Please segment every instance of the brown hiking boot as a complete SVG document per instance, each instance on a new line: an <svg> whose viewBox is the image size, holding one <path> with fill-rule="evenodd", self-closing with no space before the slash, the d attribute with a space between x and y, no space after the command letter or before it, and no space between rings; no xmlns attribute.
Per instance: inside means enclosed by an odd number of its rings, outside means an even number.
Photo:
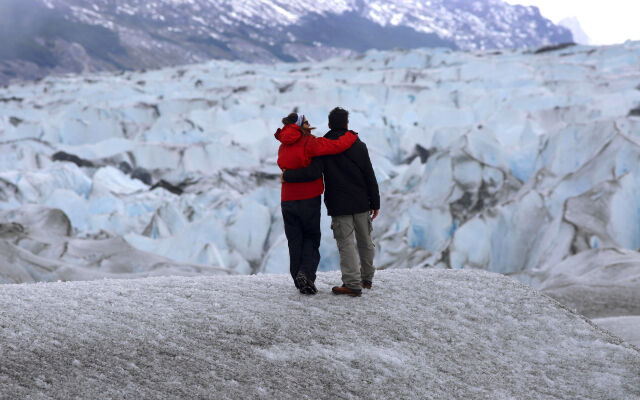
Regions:
<svg viewBox="0 0 640 400"><path fill-rule="evenodd" d="M362 293L361 294L361 290L352 289L345 286L336 286L332 288L332 292L337 295L347 295L353 297L360 297Z"/></svg>
<svg viewBox="0 0 640 400"><path fill-rule="evenodd" d="M372 287L372 281L364 280L361 283L363 288L367 289L371 289Z"/></svg>

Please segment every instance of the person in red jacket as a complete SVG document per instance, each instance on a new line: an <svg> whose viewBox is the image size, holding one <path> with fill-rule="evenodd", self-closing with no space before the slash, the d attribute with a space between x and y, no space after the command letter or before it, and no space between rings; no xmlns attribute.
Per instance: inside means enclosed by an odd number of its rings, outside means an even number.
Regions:
<svg viewBox="0 0 640 400"><path fill-rule="evenodd" d="M281 192L281 206L285 232L288 242L290 261L290 272L296 286L302 294L316 294L317 290L314 283L320 258L319 248L321 236L320 225L321 203L321 196L324 190L324 185L322 177L312 181L296 183L283 182ZM311 133L312 128L304 116L293 112L281 120L284 126L276 131L275 138L281 142L278 152L278 165L282 170L303 168L309 165L313 157L325 155L338 154L348 149L357 139L357 135L348 133L335 140L315 137Z"/></svg>

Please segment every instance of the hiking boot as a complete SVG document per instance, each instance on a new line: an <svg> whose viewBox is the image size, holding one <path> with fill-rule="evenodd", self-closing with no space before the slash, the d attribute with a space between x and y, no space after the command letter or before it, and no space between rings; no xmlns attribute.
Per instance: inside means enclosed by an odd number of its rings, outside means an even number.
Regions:
<svg viewBox="0 0 640 400"><path fill-rule="evenodd" d="M296 287L297 288L302 292L306 285L306 281L307 281L306 277L302 272L298 272L294 279L294 283Z"/></svg>
<svg viewBox="0 0 640 400"><path fill-rule="evenodd" d="M344 286L336 286L332 288L332 292L337 295L347 295L353 297L360 297L362 293L361 294L361 290L357 289L352 289L347 287L343 285Z"/></svg>
<svg viewBox="0 0 640 400"><path fill-rule="evenodd" d="M307 279L307 288L313 293L311 294L316 294L318 291L313 281L309 279Z"/></svg>
<svg viewBox="0 0 640 400"><path fill-rule="evenodd" d="M299 272L296 277L294 282L296 286L302 294L317 294L317 289L313 281L309 280L302 272Z"/></svg>
<svg viewBox="0 0 640 400"><path fill-rule="evenodd" d="M371 289L372 287L372 281L366 280L362 280L361 284L364 289Z"/></svg>
<svg viewBox="0 0 640 400"><path fill-rule="evenodd" d="M299 290L303 294L313 295L317 293L317 289L313 281L312 281L308 279L306 281L306 285L301 287Z"/></svg>

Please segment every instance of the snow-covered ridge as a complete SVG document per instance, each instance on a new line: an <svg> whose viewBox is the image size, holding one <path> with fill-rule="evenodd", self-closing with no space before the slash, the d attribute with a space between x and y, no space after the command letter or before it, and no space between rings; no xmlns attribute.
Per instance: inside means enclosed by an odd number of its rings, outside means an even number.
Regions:
<svg viewBox="0 0 640 400"><path fill-rule="evenodd" d="M380 271L373 289L356 299L333 296L329 290L340 279L338 273L320 274L318 280L319 294L308 298L297 293L285 275L239 277L157 278L3 286L0 296L3 311L0 315L0 398L121 398L130 396L160 398L418 398L631 399L640 397L640 352L545 296L508 278L480 271L412 270Z"/></svg>
<svg viewBox="0 0 640 400"><path fill-rule="evenodd" d="M0 84L18 80L35 80L50 75L110 70L140 70L222 59L266 63L285 61L319 60L376 49L439 47L470 49L531 48L573 41L570 31L554 24L542 16L536 8L510 5L500 0L478 0L474 1L444 0L419 1L413 0L219 0L191 1L161 0L34 0L27 4L21 0L4 0L1 11L6 16L1 40L7 43L8 50L0 54Z"/></svg>
<svg viewBox="0 0 640 400"><path fill-rule="evenodd" d="M414 0L286 0L222 0L198 2L187 0L157 0L152 2L137 0L128 0L124 6L111 0L53 0L60 7L70 7L75 17L91 24L98 23L108 27L118 23L117 16L122 13L145 17L168 24L179 30L190 31L192 27L173 25L179 20L184 21L186 13L191 13L199 29L213 28L220 35L236 26L280 28L297 23L310 14L339 14L351 12L383 25L407 26L421 32L436 33L442 38L451 39L464 49L485 48L507 48L542 45L571 40L571 34L541 16L537 8L510 5L500 0L479 0L472 2L445 0L420 1Z"/></svg>
<svg viewBox="0 0 640 400"><path fill-rule="evenodd" d="M461 49L484 49L533 47L571 41L571 34L542 16L536 7L512 6L501 0L463 1L439 0L423 1L415 0L381 1L368 2L361 12L369 18L383 25L406 25L418 31L437 33L441 38L452 39Z"/></svg>

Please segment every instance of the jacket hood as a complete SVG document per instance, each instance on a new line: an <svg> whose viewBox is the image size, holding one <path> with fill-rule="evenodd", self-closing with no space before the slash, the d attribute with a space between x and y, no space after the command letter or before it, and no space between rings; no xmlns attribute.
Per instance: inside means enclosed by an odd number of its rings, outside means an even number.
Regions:
<svg viewBox="0 0 640 400"><path fill-rule="evenodd" d="M295 124L288 124L281 129L279 128L276 132L274 136L279 141L283 144L292 144L298 141L302 137L302 133L299 126Z"/></svg>

